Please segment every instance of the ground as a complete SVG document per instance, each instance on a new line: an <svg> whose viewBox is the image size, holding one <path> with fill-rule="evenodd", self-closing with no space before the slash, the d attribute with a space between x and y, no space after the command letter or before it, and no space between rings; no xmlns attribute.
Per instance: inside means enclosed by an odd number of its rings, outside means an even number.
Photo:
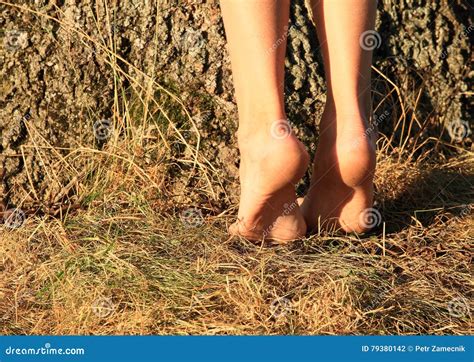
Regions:
<svg viewBox="0 0 474 362"><path fill-rule="evenodd" d="M81 209L71 210L55 217L44 215L27 215L23 225L0 226L1 273L0 288L1 334L467 334L472 333L472 254L474 227L472 220L473 170L472 153L460 150L457 156L435 164L427 160L412 161L386 154L381 150L376 180L379 216L374 214L375 232L365 236L320 233L286 246L256 245L245 240L227 237L226 228L232 221L233 209L214 214L205 208L176 208L158 195L151 196L150 189L130 183L120 167L105 169L88 183L96 187L83 202Z"/></svg>

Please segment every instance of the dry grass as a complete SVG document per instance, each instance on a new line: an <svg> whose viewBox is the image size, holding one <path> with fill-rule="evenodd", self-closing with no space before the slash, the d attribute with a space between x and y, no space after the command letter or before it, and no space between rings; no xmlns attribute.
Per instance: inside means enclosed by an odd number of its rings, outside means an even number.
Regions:
<svg viewBox="0 0 474 362"><path fill-rule="evenodd" d="M229 238L225 231L236 208L224 196L223 209L214 206L224 190L235 181L225 178L214 163L203 156L196 125L179 98L150 77L139 75L151 81L146 88L111 61L120 85L126 77L133 86L126 92L118 88L113 110L115 131L106 145L86 145L67 150L56 150L32 127L28 131L36 146L27 150L54 160L48 177L54 182L57 174L68 174L72 181L51 197L51 206L23 207L29 216L21 227L13 230L0 224L0 334L421 334L472 334L472 260L474 227L472 217L474 164L472 151L444 143L438 138L419 138L415 131L426 128L413 126L415 110L406 108L402 100L411 97L407 90L399 89L391 95L402 110L392 112L405 130L403 139L381 138L376 182L378 202L384 221L372 234L361 237L322 233L287 246L255 245L243 240ZM183 219L183 211L197 205L203 212L202 224L193 227ZM203 202L190 204L190 193Z"/></svg>
<svg viewBox="0 0 474 362"><path fill-rule="evenodd" d="M90 201L88 207L58 219L47 216L30 216L22 227L16 230L0 229L2 277L0 283L2 320L0 334L32 333L37 334L282 334L463 334L472 333L472 253L474 228L467 200L472 200L472 160L457 158L441 167L410 163L402 164L386 156L380 156L377 183L386 227L362 239L350 236L320 234L288 246L270 247L254 245L243 240L229 239L225 232L229 217L205 216L203 225L190 227L175 213L162 213L157 206L161 198L148 202L144 194L126 193L111 189L106 198ZM101 301L114 307L102 312L94 308ZM122 171L109 169L108 174Z"/></svg>

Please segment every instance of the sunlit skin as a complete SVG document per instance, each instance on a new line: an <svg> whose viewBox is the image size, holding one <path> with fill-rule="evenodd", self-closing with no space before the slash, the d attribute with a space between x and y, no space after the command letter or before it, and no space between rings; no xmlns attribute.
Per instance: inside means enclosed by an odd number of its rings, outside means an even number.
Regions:
<svg viewBox="0 0 474 362"><path fill-rule="evenodd" d="M321 225L327 228L339 228L348 232L367 232L367 225L362 222L364 210L373 206L373 175L375 168L375 132L366 132L371 111L371 96L370 92L372 51L361 47L360 38L363 33L374 28L376 8L376 0L333 0L319 1L313 0L312 5L323 57L328 90L326 106L320 124L320 138L313 164L313 172L310 189L301 207L309 228L313 230Z"/></svg>
<svg viewBox="0 0 474 362"><path fill-rule="evenodd" d="M347 231L364 231L358 224L359 214L372 204L372 176L375 165L375 155L373 145L365 134L370 108L370 78L371 52L360 48L359 37L364 31L373 28L376 1L346 0L316 1L312 4L325 63L325 68L328 87L327 103L320 129L321 136L313 166L313 178L310 189L300 208L296 202L295 185L305 173L310 161L304 146L280 121L286 119L284 107L284 64L289 16L289 0L221 0L221 5L232 66L239 116L238 143L241 156L240 171L241 193L237 222L229 228L230 233L256 240L265 238L280 241L294 240L305 235L308 227L313 230L317 224L329 224L329 220ZM348 141L359 139L357 143ZM350 151L346 146L351 143Z"/></svg>

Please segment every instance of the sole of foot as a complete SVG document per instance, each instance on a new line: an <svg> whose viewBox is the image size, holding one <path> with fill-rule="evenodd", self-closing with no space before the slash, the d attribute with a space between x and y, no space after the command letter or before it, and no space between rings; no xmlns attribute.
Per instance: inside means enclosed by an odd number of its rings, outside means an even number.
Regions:
<svg viewBox="0 0 474 362"><path fill-rule="evenodd" d="M240 172L241 189L238 220L229 227L229 233L236 236L240 236L253 241L270 241L278 243L285 243L302 238L306 233L306 224L302 213L296 200L295 185L303 176L309 164L309 156L304 146L290 130L288 125L284 123L275 127L282 126L283 130L274 129L275 125L271 126L274 132L262 132L244 136L239 135L239 147L241 155Z"/></svg>

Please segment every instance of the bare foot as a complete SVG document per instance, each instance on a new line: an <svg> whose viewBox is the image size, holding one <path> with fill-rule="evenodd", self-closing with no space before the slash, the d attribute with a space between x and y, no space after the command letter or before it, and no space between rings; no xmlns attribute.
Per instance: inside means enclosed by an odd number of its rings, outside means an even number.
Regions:
<svg viewBox="0 0 474 362"><path fill-rule="evenodd" d="M239 147L241 155L240 171L241 191L238 219L229 229L230 234L239 235L251 240L273 240L279 242L286 242L303 237L306 232L306 224L296 200L295 185L304 174L309 163L309 156L303 144L298 140L285 121L273 124L260 132L256 132L244 134L239 130Z"/></svg>
<svg viewBox="0 0 474 362"><path fill-rule="evenodd" d="M321 123L321 134L313 165L313 172L310 189L301 206L302 211L309 229L314 230L320 226L326 229L332 229L339 228L347 232L363 233L373 226L367 219L371 218L370 212L373 204L373 179L376 161L375 152L375 131L371 130L360 115L352 116L348 115L338 116L337 123L335 113L325 110Z"/></svg>

